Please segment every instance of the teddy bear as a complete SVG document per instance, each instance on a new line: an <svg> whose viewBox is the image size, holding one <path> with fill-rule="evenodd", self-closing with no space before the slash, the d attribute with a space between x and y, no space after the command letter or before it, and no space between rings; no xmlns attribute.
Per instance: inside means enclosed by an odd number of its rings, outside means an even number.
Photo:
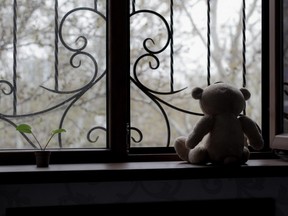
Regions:
<svg viewBox="0 0 288 216"><path fill-rule="evenodd" d="M238 165L244 164L248 161L250 154L249 145L255 150L261 150L264 146L264 141L259 127L251 118L241 113L245 110L246 102L250 97L251 95L248 89L244 88L239 89L229 84L222 82L216 82L204 88L196 87L192 89L192 97L197 100L199 100L200 107L204 115L196 124L193 130L186 136L181 136L175 139L174 146L176 152L179 158L192 164L197 164Z"/></svg>

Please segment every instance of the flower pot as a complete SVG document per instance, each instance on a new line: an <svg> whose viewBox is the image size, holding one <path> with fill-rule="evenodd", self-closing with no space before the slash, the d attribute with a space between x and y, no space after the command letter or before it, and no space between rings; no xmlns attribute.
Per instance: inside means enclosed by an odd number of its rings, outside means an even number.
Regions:
<svg viewBox="0 0 288 216"><path fill-rule="evenodd" d="M46 151L46 150L44 151L37 151L35 152L36 166L39 167L49 167L50 159L51 151Z"/></svg>

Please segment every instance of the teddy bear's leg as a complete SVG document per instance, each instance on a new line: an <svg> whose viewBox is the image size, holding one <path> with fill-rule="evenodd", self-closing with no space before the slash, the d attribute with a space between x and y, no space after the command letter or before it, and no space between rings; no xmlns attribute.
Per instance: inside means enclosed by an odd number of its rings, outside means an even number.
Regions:
<svg viewBox="0 0 288 216"><path fill-rule="evenodd" d="M230 157L226 157L223 161L223 164L227 165L231 164L235 164L236 165L241 164L242 160L240 158L233 156L228 156Z"/></svg>
<svg viewBox="0 0 288 216"><path fill-rule="evenodd" d="M176 140L174 142L174 148L176 152L181 159L185 161L188 161L188 157L189 151L191 149L187 149L185 143L187 138L183 136L176 138Z"/></svg>
<svg viewBox="0 0 288 216"><path fill-rule="evenodd" d="M249 149L245 146L244 147L242 157L242 162L241 160L242 164L245 164L248 160L250 157L250 153Z"/></svg>
<svg viewBox="0 0 288 216"><path fill-rule="evenodd" d="M198 145L200 146L197 146L190 150L188 158L188 161L193 164L204 164L208 162L209 160L209 156L208 152L204 146Z"/></svg>
<svg viewBox="0 0 288 216"><path fill-rule="evenodd" d="M241 158L230 156L231 157L226 157L224 160L224 164L245 164L248 160L250 156L250 152L248 148L245 146L244 145L242 156Z"/></svg>

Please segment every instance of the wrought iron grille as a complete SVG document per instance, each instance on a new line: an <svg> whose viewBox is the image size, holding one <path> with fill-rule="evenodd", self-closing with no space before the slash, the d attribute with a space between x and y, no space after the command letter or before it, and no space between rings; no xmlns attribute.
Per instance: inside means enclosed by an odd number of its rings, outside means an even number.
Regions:
<svg viewBox="0 0 288 216"><path fill-rule="evenodd" d="M166 137L166 147L170 147L175 137L188 134L192 130L195 123L202 114L197 102L193 101L190 95L192 88L197 86L204 87L212 82L222 81L231 83L239 87L260 88L261 72L260 65L253 67L254 60L261 57L261 30L259 26L261 22L261 13L253 17L252 12L256 8L261 11L261 1L252 1L247 6L245 1L233 1L233 3L226 1L183 1L179 2L171 0L163 1L156 3L149 2L143 6L141 1L133 1L132 2L130 20L141 25L141 20L146 19L145 25L151 26L151 31L142 31L140 36L131 24L131 44L135 47L134 41L138 42L140 46L136 49L140 54L131 57L131 103L132 107L131 114L131 125L138 129L137 131L139 139L131 143L132 147L149 145L154 146L163 146L163 138ZM237 9L232 10L235 17L228 15L222 25L216 22L222 17L217 9L232 6L228 4L235 4ZM161 114L152 118L150 112L146 114L141 108L145 105L144 101ZM255 118L254 110L261 115L261 108L248 103L248 114ZM142 115L146 117L146 128L136 120ZM145 142L141 131L147 131L147 126L152 128ZM221 35L217 25L231 29ZM133 94L133 85L142 92L141 96ZM231 44L224 39L224 34L230 34ZM252 34L251 20L253 20L257 30ZM160 76L162 86L155 82L154 77ZM254 40L260 42L253 49L250 41ZM159 31L158 35L162 35L162 42L153 34ZM262 95L255 95L252 89L252 96L260 99ZM236 19L230 27L229 19ZM246 61L247 47L250 60ZM181 64L181 58L185 58L186 52L188 56ZM186 74L185 80L181 79L182 74ZM187 67L192 61L195 66ZM186 13L187 17L183 18L181 13ZM197 59L197 53L204 51ZM250 54L258 49L259 53ZM226 9L222 18L228 13ZM184 45L188 50L180 48ZM167 7L162 7L165 1ZM146 79L144 74L149 74ZM203 63L199 65L198 60ZM135 53L132 46L132 53ZM178 42L180 37L182 41ZM162 123L161 127L158 122ZM258 116L259 125L260 121Z"/></svg>
<svg viewBox="0 0 288 216"><path fill-rule="evenodd" d="M175 1L171 0L149 1L131 0L130 14L131 42L130 76L131 86L131 140L130 147L169 147L175 137L189 133L195 123L202 114L197 102L193 101L190 95L191 88L196 86L204 87L212 82L223 80L240 86L246 86L259 94L261 74L261 64L255 64L255 60L261 59L261 18L258 11L261 6L261 0L252 1L246 7L245 0L233 1L236 16L229 15L224 22L217 27L216 17L222 12L217 12L217 3L231 4L231 1ZM106 148L106 95L110 93L106 89L106 1L97 0L85 1L63 1L59 0L43 1L31 1L13 0L13 4L9 1L5 1L7 8L12 8L12 41L7 40L7 46L12 43L12 48L5 55L12 55L12 68L1 72L1 104L5 104L0 111L2 134L6 144L3 148L19 149L35 147L30 137L23 134L25 140L12 129L20 122L30 122L42 137L55 127L67 128L67 133L59 135L55 148ZM23 35L26 25L30 25L26 32L40 29L46 38L37 40L47 49L43 51ZM259 101L262 95L257 95L256 100L248 106L247 112L259 121ZM37 58L25 58L22 48L25 44L33 44L30 48ZM53 14L53 22L48 22L44 17ZM24 9L26 4L31 6L32 15ZM53 31L47 31L48 26L54 24ZM29 101L41 97L43 102ZM218 28L225 28L224 34L220 34ZM225 41L225 35L230 32L229 41ZM246 69L251 72L247 75L250 79L246 81ZM246 62L246 52L250 60ZM44 5L47 10L40 10ZM42 79L36 76L42 74ZM229 19L235 19L232 23Z"/></svg>
<svg viewBox="0 0 288 216"><path fill-rule="evenodd" d="M13 128L19 123L29 123L39 133L39 137L45 138L52 129L63 127L70 131L63 146L62 136L58 135L58 143L53 147L83 147L92 147L92 143L100 143L98 147L105 147L105 138L98 140L99 136L94 139L92 135L96 131L105 131L105 120L96 113L101 112L106 114L105 66L106 14L104 2L92 1L82 3L78 1L28 1L14 0L12 5L10 1L5 1L3 8L13 8L13 41L6 41L13 45L13 73L2 74L1 84L2 94L2 108L6 102L13 105L1 110L1 118L4 122L1 127L4 132L10 135L7 140L11 142L6 148L28 148L26 141L34 148L33 139L25 134L21 134L27 140L22 143L16 133L18 140L13 138ZM83 136L87 137L85 144L78 145L76 140L68 139L72 136ZM88 118L97 119L93 122L86 119L84 124L85 113L92 112ZM23 51L22 46L26 46L29 51ZM97 107L98 111L93 111L93 106ZM85 28L89 27L89 32L85 32ZM8 47L6 55L10 55ZM36 56L32 60L34 51ZM54 22L47 20L53 18ZM94 91L95 96L89 92ZM93 101L87 106L88 101ZM34 34L29 36L30 31Z"/></svg>

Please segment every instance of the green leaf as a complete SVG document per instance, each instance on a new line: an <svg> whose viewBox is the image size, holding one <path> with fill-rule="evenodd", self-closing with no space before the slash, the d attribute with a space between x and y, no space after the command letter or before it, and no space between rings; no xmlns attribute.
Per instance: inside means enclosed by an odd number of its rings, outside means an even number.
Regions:
<svg viewBox="0 0 288 216"><path fill-rule="evenodd" d="M52 133L52 135L54 135L59 133L66 132L66 130L61 128L59 129L54 130L50 133Z"/></svg>
<svg viewBox="0 0 288 216"><path fill-rule="evenodd" d="M16 129L18 131L25 133L32 133L32 127L30 125L26 124L21 124L17 126Z"/></svg>

